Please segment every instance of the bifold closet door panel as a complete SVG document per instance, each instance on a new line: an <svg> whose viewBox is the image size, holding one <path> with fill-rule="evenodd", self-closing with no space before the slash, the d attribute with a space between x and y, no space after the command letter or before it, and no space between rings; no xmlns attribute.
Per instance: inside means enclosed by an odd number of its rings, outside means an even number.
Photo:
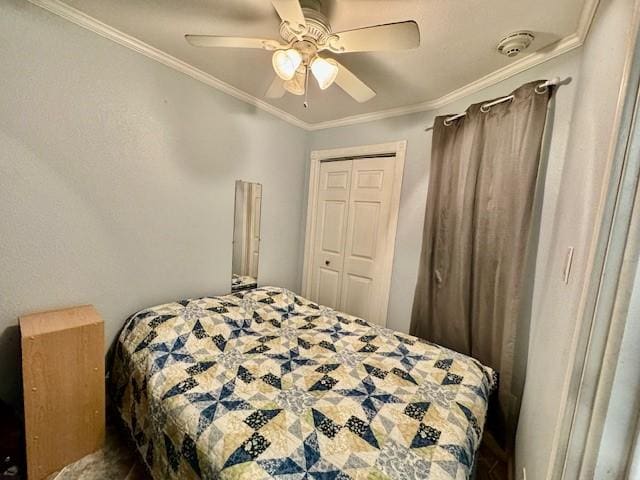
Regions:
<svg viewBox="0 0 640 480"><path fill-rule="evenodd" d="M321 162L319 185L316 207L316 223L312 266L311 289L311 299L321 304L338 309L342 287L344 255L348 217L349 199L353 161L343 161Z"/></svg>
<svg viewBox="0 0 640 480"><path fill-rule="evenodd" d="M339 309L351 314L381 325L385 323L386 312L382 312L384 265L383 256L387 248L387 242L395 240L388 238L390 224L391 199L394 177L394 162L388 158L357 159L353 162L349 200L348 218L345 239L346 240Z"/></svg>

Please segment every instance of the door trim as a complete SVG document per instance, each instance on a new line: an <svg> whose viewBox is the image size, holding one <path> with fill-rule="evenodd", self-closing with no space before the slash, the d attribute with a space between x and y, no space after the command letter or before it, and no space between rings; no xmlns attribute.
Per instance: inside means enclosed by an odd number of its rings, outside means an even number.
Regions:
<svg viewBox="0 0 640 480"><path fill-rule="evenodd" d="M600 211L600 224L592 254L592 271L584 291L585 296L574 342L561 419L554 443L555 458L548 477L555 479L593 478L601 458L606 423L613 420L609 415L610 401L616 402L619 391L614 389L624 335L630 335L627 322L638 321L632 315L633 290L639 288L634 277L640 257L640 248L637 241L640 230L640 132L640 11L636 0L631 24L624 69L622 73L616 114L609 154L608 184ZM620 415L615 421L620 422L614 433L617 440L623 440L621 449L607 457L607 461L619 466L619 472L611 472L611 478L621 478L626 468L631 468L633 448L638 448L625 439L634 436L637 419ZM628 400L633 407L640 402L640 392L628 391Z"/></svg>
<svg viewBox="0 0 640 480"><path fill-rule="evenodd" d="M397 142L324 150L315 150L311 152L306 221L302 285L302 296L309 296L310 291L312 268L312 252L314 251L315 229L317 214L316 202L318 195L321 162L326 161L347 160L356 157L365 158L369 156L388 156L390 161L394 161L394 175L391 198L390 211L390 237L394 241L388 242L386 250L382 255L383 269L383 286L384 300L381 306L386 326L392 273L393 261L395 254L396 235L400 204L407 140Z"/></svg>

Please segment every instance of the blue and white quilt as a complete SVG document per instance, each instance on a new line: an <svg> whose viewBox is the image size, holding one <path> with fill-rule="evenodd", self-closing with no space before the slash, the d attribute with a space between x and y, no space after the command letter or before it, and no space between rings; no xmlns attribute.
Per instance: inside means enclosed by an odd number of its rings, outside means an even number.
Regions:
<svg viewBox="0 0 640 480"><path fill-rule="evenodd" d="M154 479L275 479L444 480L468 478L482 434L489 394L495 383L493 371L473 359L441 347L316 304L282 288L266 287L224 296L186 300L142 310L129 318L120 336L111 373L114 401Z"/></svg>

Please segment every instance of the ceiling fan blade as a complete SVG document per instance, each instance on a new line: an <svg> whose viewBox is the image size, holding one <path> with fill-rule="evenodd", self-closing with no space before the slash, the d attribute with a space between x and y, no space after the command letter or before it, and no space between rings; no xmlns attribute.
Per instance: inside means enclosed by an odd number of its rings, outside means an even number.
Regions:
<svg viewBox="0 0 640 480"><path fill-rule="evenodd" d="M330 41L329 49L339 53L346 52L383 51L410 49L417 48L420 44L420 33L418 25L415 21L402 22L376 26L341 32L336 34L338 38Z"/></svg>
<svg viewBox="0 0 640 480"><path fill-rule="evenodd" d="M256 49L275 50L281 46L276 40L256 38L234 37L230 37L210 35L192 35L186 34L185 38L188 43L194 46L201 47L220 47L243 48Z"/></svg>
<svg viewBox="0 0 640 480"><path fill-rule="evenodd" d="M373 98L377 94L375 92L344 66L338 63L339 68L335 83L358 102L363 103Z"/></svg>
<svg viewBox="0 0 640 480"><path fill-rule="evenodd" d="M280 77L276 76L268 89L265 94L266 98L270 98L275 99L284 97L285 92L284 83Z"/></svg>
<svg viewBox="0 0 640 480"><path fill-rule="evenodd" d="M302 32L306 26L306 22L299 0L272 0L272 4L275 9L282 20L288 22L290 26L293 30Z"/></svg>

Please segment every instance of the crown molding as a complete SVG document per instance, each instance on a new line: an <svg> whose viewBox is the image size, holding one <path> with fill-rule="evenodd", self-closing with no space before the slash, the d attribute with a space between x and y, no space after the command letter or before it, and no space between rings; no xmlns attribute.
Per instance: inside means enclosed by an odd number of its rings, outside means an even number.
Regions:
<svg viewBox="0 0 640 480"><path fill-rule="evenodd" d="M60 0L28 0L29 2L95 33L133 50L236 98L271 114L276 117L304 130L312 131L345 126L427 111L434 110L500 82L570 51L583 45L596 12L600 0L586 0L577 27L576 32L541 50L532 53L508 65L462 87L433 100L405 106L316 123L308 123L285 111L276 107L225 82L136 38L118 30L66 4Z"/></svg>
<svg viewBox="0 0 640 480"><path fill-rule="evenodd" d="M581 47L586 39L600 0L586 0L577 27L576 32L542 49L532 53L512 63L462 87L433 100L390 109L346 117L339 119L309 124L309 130L319 130L363 123L410 114L435 110L507 79L577 48Z"/></svg>
<svg viewBox="0 0 640 480"><path fill-rule="evenodd" d="M346 117L340 119L310 124L310 130L318 130L346 126L416 113L435 110L489 87L579 47L583 44L583 40L575 33L555 43L550 48L535 52L491 73L460 88L450 92L436 99L415 104L389 109Z"/></svg>
<svg viewBox="0 0 640 480"><path fill-rule="evenodd" d="M286 112L233 86L228 84L209 74L152 46L145 43L138 39L112 27L58 0L28 0L29 2L125 47L135 51L221 91L235 98L265 111L295 126L308 130L309 124Z"/></svg>

